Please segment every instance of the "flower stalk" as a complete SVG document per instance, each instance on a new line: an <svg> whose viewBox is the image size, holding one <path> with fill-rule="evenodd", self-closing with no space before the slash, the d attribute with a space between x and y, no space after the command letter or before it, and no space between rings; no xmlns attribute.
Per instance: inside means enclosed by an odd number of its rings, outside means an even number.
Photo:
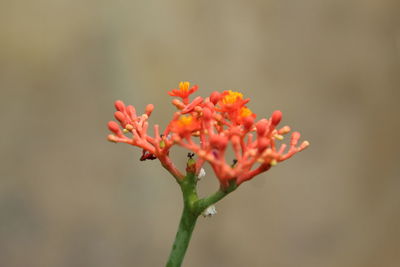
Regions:
<svg viewBox="0 0 400 267"><path fill-rule="evenodd" d="M195 173L191 171L195 168L195 162L193 159L189 159L187 166L187 174L179 183L182 193L184 205L178 229L166 267L180 267L191 239L192 233L195 227L198 218L206 208L214 204L236 189L237 185L233 182L224 190L219 190L208 197L200 199L198 196L196 187L198 179Z"/></svg>
<svg viewBox="0 0 400 267"><path fill-rule="evenodd" d="M184 205L183 211L181 217L178 229L168 261L166 265L168 267L177 267L181 266L183 260L191 238L196 222L198 218L198 215L194 213L188 206Z"/></svg>

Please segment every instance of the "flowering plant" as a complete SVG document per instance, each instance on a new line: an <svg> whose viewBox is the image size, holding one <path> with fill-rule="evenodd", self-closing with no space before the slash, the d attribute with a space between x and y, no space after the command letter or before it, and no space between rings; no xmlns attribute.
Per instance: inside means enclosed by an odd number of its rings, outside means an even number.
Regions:
<svg viewBox="0 0 400 267"><path fill-rule="evenodd" d="M214 204L233 191L244 182L250 180L259 174L264 172L309 146L309 141L303 141L299 146L300 132L292 132L289 147L285 144L278 145L276 140L283 140L284 136L290 132L290 127L286 126L277 129L282 117L281 111L274 111L269 119L264 118L256 121L256 115L246 106L250 99L245 99L241 93L232 91L214 92L208 97L204 98L199 96L190 101L189 96L198 90L198 86L191 87L189 82L181 82L178 89L174 89L167 93L174 98L172 104L178 109L165 129L161 134L159 125L154 125L153 136L148 133L149 125L148 120L154 108L152 104L148 104L143 115L138 115L132 104L127 106L120 100L115 102L116 111L113 115L118 122L110 121L107 125L112 134L107 137L110 142L125 143L142 148L141 161L158 159L166 170L170 172L180 186L183 194L184 207L176 238L167 265L169 267L180 266L189 243L196 221L200 214L207 216L214 214L215 210ZM197 182L204 174L203 166L208 161L219 181L220 187L214 194L204 198L199 198L197 191ZM170 150L175 144L189 150L186 172L182 173L174 164L169 157ZM235 156L234 162L228 162L225 156L229 144L232 148Z"/></svg>

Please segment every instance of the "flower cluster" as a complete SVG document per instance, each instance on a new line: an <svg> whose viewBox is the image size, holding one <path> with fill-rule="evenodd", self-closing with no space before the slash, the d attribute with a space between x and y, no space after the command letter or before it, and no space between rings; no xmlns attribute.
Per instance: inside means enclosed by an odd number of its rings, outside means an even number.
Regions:
<svg viewBox="0 0 400 267"><path fill-rule="evenodd" d="M155 107L151 104L146 107L144 114L138 116L135 109L131 104L127 106L121 101L115 101L116 111L114 115L119 124L113 121L108 122L108 128L113 133L108 136L109 141L127 143L144 149L141 160L154 159L159 159L162 164L176 179L181 180L185 177L175 166L169 158L169 153L172 146L177 145L181 146L196 154L197 158L189 171L198 174L206 161L210 164L220 182L222 188L226 188L233 182L238 185L267 170L272 166L289 158L309 146L309 142L303 141L299 146L300 133L295 131L291 134L289 146L285 144L277 144L276 140L283 140L284 136L290 132L290 126L278 127L283 114L279 111L274 111L269 119L264 118L257 121L256 116L246 105L251 99L245 99L241 93L232 91L214 92L207 98L197 97L190 101L189 96L197 90L197 86L190 87L190 82L181 82L178 89L174 89L167 93L176 98L171 102L177 109L166 129L161 133L158 125L154 125L154 133L152 137L148 133L148 119ZM227 147L231 146L235 156L233 162L226 159Z"/></svg>

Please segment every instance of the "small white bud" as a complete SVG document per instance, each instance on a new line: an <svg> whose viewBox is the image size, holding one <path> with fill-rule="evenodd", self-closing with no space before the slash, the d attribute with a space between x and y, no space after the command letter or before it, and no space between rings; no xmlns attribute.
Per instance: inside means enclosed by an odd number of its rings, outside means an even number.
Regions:
<svg viewBox="0 0 400 267"><path fill-rule="evenodd" d="M216 209L214 205L212 205L210 206L204 210L202 214L204 218L205 217L211 217L215 215L216 213L217 215L217 213Z"/></svg>
<svg viewBox="0 0 400 267"><path fill-rule="evenodd" d="M199 180L206 175L206 173L204 169L205 168L201 168L197 177L198 181Z"/></svg>

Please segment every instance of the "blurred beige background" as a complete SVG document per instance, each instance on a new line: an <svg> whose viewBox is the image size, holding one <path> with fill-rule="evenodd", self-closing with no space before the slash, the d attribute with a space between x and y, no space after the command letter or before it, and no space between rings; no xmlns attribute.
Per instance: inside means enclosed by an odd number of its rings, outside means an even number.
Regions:
<svg viewBox="0 0 400 267"><path fill-rule="evenodd" d="M370 1L321 0L293 1L268 0L264 1L86 1L48 0L33 1L7 0L0 2L0 112L2 135L0 142L0 267L163 266L169 253L181 211L180 189L156 161L139 162L140 151L126 145L114 145L106 141L106 124L113 116L113 101L120 98L142 110L148 102L156 105L152 122L165 126L174 110L166 93L184 79L200 85L199 94L205 95L214 90L238 89L253 100L249 106L261 117L270 115L273 110L280 109L284 112L283 124L289 124L312 143L309 149L248 183L217 205L217 217L199 220L183 266L200 267L206 266L349 267L400 266L399 102L400 94L400 2L396 0ZM218 184L209 170L200 188L202 194L213 192ZM174 158L184 166L185 151L177 150Z"/></svg>

